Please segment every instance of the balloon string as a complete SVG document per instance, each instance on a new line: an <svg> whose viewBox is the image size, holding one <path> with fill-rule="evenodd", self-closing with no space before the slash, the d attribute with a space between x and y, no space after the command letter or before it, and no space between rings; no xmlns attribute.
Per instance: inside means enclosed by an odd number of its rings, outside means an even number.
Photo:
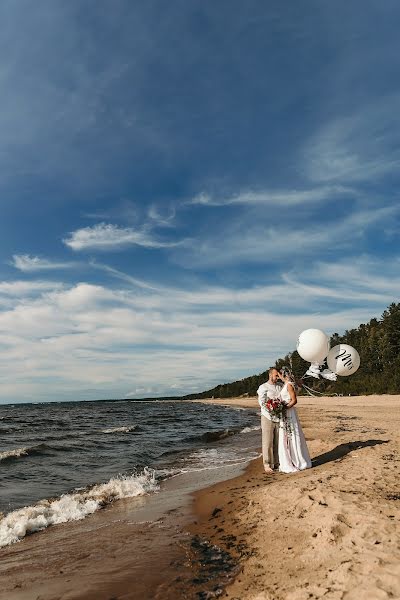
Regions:
<svg viewBox="0 0 400 600"><path fill-rule="evenodd" d="M319 394L323 396L324 395L328 395L323 392L317 391L318 390L313 390L307 386L303 384L303 386L302 386L306 391L309 395L315 397L316 394Z"/></svg>
<svg viewBox="0 0 400 600"><path fill-rule="evenodd" d="M301 385L302 388L305 389L308 395L314 397L318 394L322 396L333 396L337 394L327 394L311 388L302 383ZM292 370L286 367L286 369L290 377L295 381L298 379L294 377ZM312 376L307 375L307 371L306 371L299 381L304 382L302 381L306 378L312 378ZM282 368L285 369L285 367Z"/></svg>

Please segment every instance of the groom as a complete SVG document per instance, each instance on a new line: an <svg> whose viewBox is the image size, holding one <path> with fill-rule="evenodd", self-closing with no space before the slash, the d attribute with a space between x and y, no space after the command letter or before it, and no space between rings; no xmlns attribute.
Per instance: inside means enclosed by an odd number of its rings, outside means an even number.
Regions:
<svg viewBox="0 0 400 600"><path fill-rule="evenodd" d="M268 398L274 399L279 397L282 387L278 379L281 379L281 375L276 368L269 368L269 380L257 389L258 399L261 409L262 446L263 461L265 472L270 473L279 466L278 450L279 418L271 416L262 403L266 402Z"/></svg>

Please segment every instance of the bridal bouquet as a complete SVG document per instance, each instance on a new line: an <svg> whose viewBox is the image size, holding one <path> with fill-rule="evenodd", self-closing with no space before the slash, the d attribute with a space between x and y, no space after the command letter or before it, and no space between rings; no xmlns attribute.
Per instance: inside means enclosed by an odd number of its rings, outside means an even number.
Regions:
<svg viewBox="0 0 400 600"><path fill-rule="evenodd" d="M271 416L281 419L285 418L286 412L286 404L279 398L272 399L268 398L265 404L267 410Z"/></svg>
<svg viewBox="0 0 400 600"><path fill-rule="evenodd" d="M279 397L274 399L268 398L266 402L265 401L265 406L271 416L280 419L281 425L285 431L289 438L292 433L292 428L290 420L287 417L287 404Z"/></svg>

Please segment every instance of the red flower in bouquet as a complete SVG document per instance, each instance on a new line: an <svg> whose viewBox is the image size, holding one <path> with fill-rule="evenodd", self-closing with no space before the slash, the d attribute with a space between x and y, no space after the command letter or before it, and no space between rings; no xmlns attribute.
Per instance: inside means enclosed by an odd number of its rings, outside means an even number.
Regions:
<svg viewBox="0 0 400 600"><path fill-rule="evenodd" d="M280 398L276 398L274 399L268 398L266 404L265 402L265 406L268 411L271 415L280 419L283 418L286 410L286 405Z"/></svg>

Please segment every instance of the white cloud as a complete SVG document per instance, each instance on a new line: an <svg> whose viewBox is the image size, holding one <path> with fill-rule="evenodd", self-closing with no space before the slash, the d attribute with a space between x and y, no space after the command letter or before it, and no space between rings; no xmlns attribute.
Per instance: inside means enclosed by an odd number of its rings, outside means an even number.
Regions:
<svg viewBox="0 0 400 600"><path fill-rule="evenodd" d="M392 258L390 264L385 264L385 260L380 260L366 256L361 256L350 261L343 259L337 262L330 263L323 261L315 261L307 270L307 276L290 272L283 274L283 281L292 286L294 290L299 290L310 297L320 297L321 301L325 299L350 303L356 305L361 303L365 304L378 305L383 301L386 306L400 297L400 282L397 276L400 260Z"/></svg>
<svg viewBox="0 0 400 600"><path fill-rule="evenodd" d="M301 273L287 272L271 286L261 282L259 286L245 289L233 289L221 286L199 286L186 289L158 286L130 286L128 276L124 280L125 287L112 288L85 282L56 289L41 288L42 282L24 290L17 284L6 289L15 294L10 305L0 309L0 330L2 345L0 349L0 373L3 399L33 399L51 399L56 392L58 397L116 397L148 395L168 395L204 389L222 381L228 381L258 372L294 348L298 333L308 327L319 327L330 333L347 329L376 316L400 293L400 284L395 276L399 261L391 267L364 256L359 262L319 263ZM36 288L36 296L29 295Z"/></svg>
<svg viewBox="0 0 400 600"><path fill-rule="evenodd" d="M134 398L139 396L143 396L144 397L149 395L153 393L157 395L157 388L145 387L137 387L126 394L125 394L124 398Z"/></svg>
<svg viewBox="0 0 400 600"><path fill-rule="evenodd" d="M325 186L317 188L298 190L286 189L276 190L244 191L237 194L225 197L215 197L207 193L203 192L196 196L185 204L189 205L218 206L241 205L261 205L267 207L292 207L300 205L314 204L339 197L354 197L358 195L356 191L350 188L342 186Z"/></svg>
<svg viewBox="0 0 400 600"><path fill-rule="evenodd" d="M91 309L99 302L104 302L108 300L112 300L115 301L116 297L112 292L101 286L85 283L81 283L61 292L55 291L47 297L55 302L56 306L63 310L82 310L87 307Z"/></svg>
<svg viewBox="0 0 400 600"><path fill-rule="evenodd" d="M61 288L63 284L58 282L46 281L23 281L19 280L17 281L4 281L0 282L0 294L4 294L15 298L33 295L47 291Z"/></svg>
<svg viewBox="0 0 400 600"><path fill-rule="evenodd" d="M398 112L399 96L395 95L385 98L379 98L379 102L358 108L357 112L337 117L323 126L310 138L302 149L301 160L301 168L305 170L310 180L320 184L332 182L348 183L376 181L389 173L398 171L400 163L399 139L399 121Z"/></svg>
<svg viewBox="0 0 400 600"><path fill-rule="evenodd" d="M161 227L167 227L169 228L174 226L174 221L176 214L174 209L172 209L167 213L164 211L160 211L160 208L153 204L149 207L147 215L150 222L152 226Z"/></svg>
<svg viewBox="0 0 400 600"><path fill-rule="evenodd" d="M153 290L157 290L157 287L137 278L131 276L117 269L93 260L89 262L93 268L101 270L107 273L116 278L126 282L136 287Z"/></svg>
<svg viewBox="0 0 400 600"><path fill-rule="evenodd" d="M13 255L12 265L21 271L26 272L34 272L42 270L50 270L70 268L74 266L74 263L70 262L54 262L47 259L41 258L36 256L32 256L25 254L20 255L16 254L17 255Z"/></svg>
<svg viewBox="0 0 400 600"><path fill-rule="evenodd" d="M310 219L299 226L295 213L291 219L278 220L274 217L273 224L266 222L261 215L243 214L239 219L222 222L218 231L205 231L200 239L193 239L186 244L185 253L173 252L172 257L177 263L186 267L220 267L228 265L240 265L253 262L266 264L285 261L300 257L312 259L317 255L333 254L335 259L346 249L354 254L356 241L361 239L368 228L385 222L400 213L400 207L395 206L373 209L355 210L340 220L333 214L324 212L325 220L317 223Z"/></svg>
<svg viewBox="0 0 400 600"><path fill-rule="evenodd" d="M147 248L167 248L179 245L179 242L159 241L146 229L138 230L131 228L126 228L111 224L101 223L93 226L80 229L70 233L70 237L63 240L64 244L76 251L87 250L104 250L119 249L131 245L141 246Z"/></svg>

